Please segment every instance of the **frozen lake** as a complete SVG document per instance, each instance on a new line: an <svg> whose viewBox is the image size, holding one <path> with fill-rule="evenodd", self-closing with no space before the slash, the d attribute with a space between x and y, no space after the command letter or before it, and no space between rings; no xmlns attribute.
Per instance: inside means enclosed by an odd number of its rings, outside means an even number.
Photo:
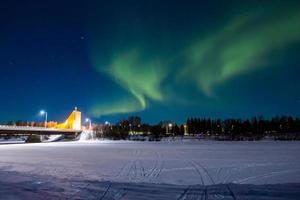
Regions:
<svg viewBox="0 0 300 200"><path fill-rule="evenodd" d="M258 199L267 197L273 199L300 199L300 142L277 142L273 141L243 142L192 141L158 142L103 141L97 142L67 142L32 144L0 145L0 198L4 199L38 199L47 194L48 199L182 199L242 199L253 199L253 195ZM253 194L248 191L258 191Z"/></svg>

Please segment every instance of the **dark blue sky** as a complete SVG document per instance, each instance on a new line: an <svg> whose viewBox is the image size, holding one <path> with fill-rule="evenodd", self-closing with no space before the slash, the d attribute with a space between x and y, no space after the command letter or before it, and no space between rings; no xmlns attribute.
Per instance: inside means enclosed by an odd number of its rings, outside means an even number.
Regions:
<svg viewBox="0 0 300 200"><path fill-rule="evenodd" d="M124 1L39 1L2 2L0 8L0 21L1 25L0 38L0 122L12 120L40 120L39 109L48 110L50 120L62 121L75 106L94 121L115 121L133 114L141 116L144 122L154 123L167 119L183 122L188 116L207 117L250 117L256 115L273 116L282 114L300 116L300 57L300 16L298 12L300 5L295 1L275 1L269 2L247 1L143 1L124 0Z"/></svg>

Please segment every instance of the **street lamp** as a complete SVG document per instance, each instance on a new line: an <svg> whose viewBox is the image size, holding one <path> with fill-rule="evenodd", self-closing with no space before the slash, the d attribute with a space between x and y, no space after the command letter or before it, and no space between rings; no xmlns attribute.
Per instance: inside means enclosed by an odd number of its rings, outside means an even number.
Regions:
<svg viewBox="0 0 300 200"><path fill-rule="evenodd" d="M131 135L132 133L132 124L129 124L130 132Z"/></svg>
<svg viewBox="0 0 300 200"><path fill-rule="evenodd" d="M88 117L87 119L86 117L85 122L89 122L89 130L91 130L91 121Z"/></svg>
<svg viewBox="0 0 300 200"><path fill-rule="evenodd" d="M166 129L166 134L169 134L169 132L172 128L173 125L171 124L173 123L169 123L165 125Z"/></svg>
<svg viewBox="0 0 300 200"><path fill-rule="evenodd" d="M46 111L42 110L40 111L40 115L45 115L45 120L44 125L46 129L47 126L47 117L48 113Z"/></svg>
<svg viewBox="0 0 300 200"><path fill-rule="evenodd" d="M172 128L173 124L171 123L168 124L169 128L169 132L171 133L171 129L173 132Z"/></svg>

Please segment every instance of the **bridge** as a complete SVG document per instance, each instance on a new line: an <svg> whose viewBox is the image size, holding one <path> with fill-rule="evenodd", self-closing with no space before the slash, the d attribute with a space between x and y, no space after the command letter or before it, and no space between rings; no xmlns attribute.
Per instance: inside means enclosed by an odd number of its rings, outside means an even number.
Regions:
<svg viewBox="0 0 300 200"><path fill-rule="evenodd" d="M38 135L59 135L61 134L66 135L70 135L79 134L83 131L81 130L63 129L47 128L41 127L37 127L19 126L12 126L0 125L0 135L18 135L18 136L22 135L22 136L35 134Z"/></svg>
<svg viewBox="0 0 300 200"><path fill-rule="evenodd" d="M0 125L0 135L5 136L18 136L39 135L57 135L76 136L82 132L81 121L81 112L79 112L76 107L64 123L60 123L55 125L51 127L40 127L20 126L16 126Z"/></svg>

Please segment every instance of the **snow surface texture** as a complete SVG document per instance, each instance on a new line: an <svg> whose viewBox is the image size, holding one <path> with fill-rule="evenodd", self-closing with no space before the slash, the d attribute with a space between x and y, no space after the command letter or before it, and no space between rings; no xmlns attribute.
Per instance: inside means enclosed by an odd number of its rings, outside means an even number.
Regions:
<svg viewBox="0 0 300 200"><path fill-rule="evenodd" d="M184 141L162 142L100 141L91 142L67 142L32 144L0 145L0 199L56 199L300 199L300 142L277 142L271 141L249 142Z"/></svg>

